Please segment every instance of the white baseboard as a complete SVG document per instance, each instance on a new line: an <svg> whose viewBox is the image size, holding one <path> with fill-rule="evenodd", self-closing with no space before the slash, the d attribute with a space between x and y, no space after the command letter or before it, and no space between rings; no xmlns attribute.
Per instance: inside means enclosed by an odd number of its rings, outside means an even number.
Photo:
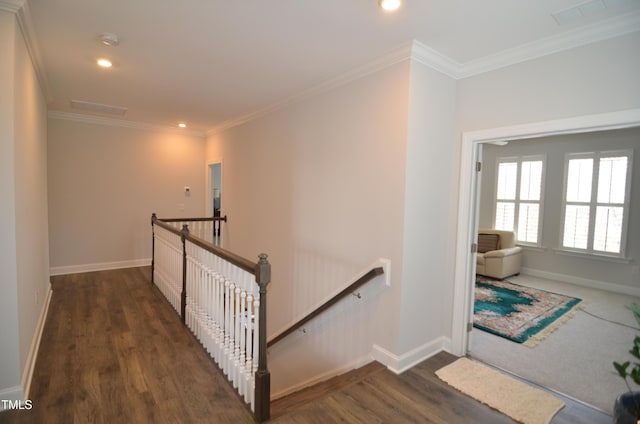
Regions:
<svg viewBox="0 0 640 424"><path fill-rule="evenodd" d="M129 260L125 261L111 262L88 264L66 266L52 267L50 269L50 275L61 275L78 273L99 271L146 266L151 266L151 258L145 259Z"/></svg>
<svg viewBox="0 0 640 424"><path fill-rule="evenodd" d="M521 272L526 275L553 280L585 287L611 292L628 295L636 297L640 297L640 287L634 287L588 279L583 278L570 275L554 273L545 271L528 268L522 268Z"/></svg>
<svg viewBox="0 0 640 424"><path fill-rule="evenodd" d="M37 356L42 335L47 315L52 293L51 285L49 283L47 293L45 297L35 331L22 375L22 389L23 387L24 400L28 399L31 384L36 362Z"/></svg>
<svg viewBox="0 0 640 424"><path fill-rule="evenodd" d="M305 381L278 392L271 394L271 400L279 399L300 390L314 385L327 380L331 378L361 367L373 361L373 358L369 355L357 359L343 366L336 368L330 370L306 380Z"/></svg>
<svg viewBox="0 0 640 424"><path fill-rule="evenodd" d="M396 374L400 374L416 365L442 351L450 351L451 345L451 339L446 337L440 337L437 339L426 343L398 356L377 345L374 345L372 354L374 359L387 366L388 369Z"/></svg>

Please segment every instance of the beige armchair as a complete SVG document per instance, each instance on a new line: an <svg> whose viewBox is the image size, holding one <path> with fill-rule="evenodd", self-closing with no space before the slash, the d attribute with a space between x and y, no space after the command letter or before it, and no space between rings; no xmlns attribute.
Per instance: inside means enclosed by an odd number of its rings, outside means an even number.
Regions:
<svg viewBox="0 0 640 424"><path fill-rule="evenodd" d="M515 232L509 231L490 229L479 229L478 238L477 263L476 273L481 275L499 279L503 279L509 276L520 274L522 259L522 248L515 245Z"/></svg>

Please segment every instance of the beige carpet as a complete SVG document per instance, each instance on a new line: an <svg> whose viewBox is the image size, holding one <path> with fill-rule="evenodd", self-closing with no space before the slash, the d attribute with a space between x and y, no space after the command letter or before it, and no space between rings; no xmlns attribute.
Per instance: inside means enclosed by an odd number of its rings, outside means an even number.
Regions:
<svg viewBox="0 0 640 424"><path fill-rule="evenodd" d="M524 424L548 424L553 417L564 405L562 401L543 391L532 387L524 383L481 364L465 358L461 358L456 361L436 371L436 376L458 390Z"/></svg>
<svg viewBox="0 0 640 424"><path fill-rule="evenodd" d="M627 295L611 293L526 275L521 275L513 279L514 283L585 299L588 303L585 308L534 348L530 348L473 328L468 354L480 361L511 372L538 385L548 388L587 403L611 415L616 396L629 390L613 368L612 361L635 361L629 351L634 337L638 334L637 323L626 306L634 301L640 303L640 299Z"/></svg>

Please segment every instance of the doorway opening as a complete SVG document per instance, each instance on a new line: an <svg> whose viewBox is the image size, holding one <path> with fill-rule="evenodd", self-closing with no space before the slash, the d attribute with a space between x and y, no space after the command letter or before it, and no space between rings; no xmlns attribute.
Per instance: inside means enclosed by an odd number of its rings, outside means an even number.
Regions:
<svg viewBox="0 0 640 424"><path fill-rule="evenodd" d="M452 352L460 356L466 355L471 349L471 343L473 320L476 259L471 247L476 241L479 226L480 208L481 175L477 170L476 163L480 162L484 148L489 144L499 144L506 141L541 139L550 136L581 134L636 127L640 127L640 109L627 111L544 122L465 133L463 139L461 154L461 173L458 212L457 264L455 270L452 341ZM499 364L499 368L518 374L532 365L514 370ZM509 352L500 351L504 359L501 363L508 361ZM519 284L526 285L533 282L524 278ZM483 334L479 333L474 338L474 348L478 347L475 340ZM515 364L509 361L509 366ZM492 338L491 343L496 343Z"/></svg>
<svg viewBox="0 0 640 424"><path fill-rule="evenodd" d="M574 134L636 127L640 126L640 108L624 111L534 123L469 132L463 134L460 164L461 168L459 189L456 252L456 263L454 287L452 341L451 346L453 354L460 356L466 355L469 344L470 325L473 321L473 293L475 281L475 258L471 251L471 246L475 243L478 226L479 187L480 177L475 164L480 161L482 146L487 143L539 138L553 135Z"/></svg>
<svg viewBox="0 0 640 424"><path fill-rule="evenodd" d="M222 161L216 161L208 165L207 213L211 217L221 217L222 199ZM222 242L221 231L221 221L213 221L213 244L221 246Z"/></svg>

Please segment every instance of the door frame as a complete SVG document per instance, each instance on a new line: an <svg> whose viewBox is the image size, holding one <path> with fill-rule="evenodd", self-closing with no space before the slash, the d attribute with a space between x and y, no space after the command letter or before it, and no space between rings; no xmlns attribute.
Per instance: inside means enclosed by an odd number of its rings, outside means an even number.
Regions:
<svg viewBox="0 0 640 424"><path fill-rule="evenodd" d="M460 173L458 205L457 230L452 326L451 350L454 355L462 356L467 353L470 331L467 324L472 323L473 311L473 290L475 274L475 254L471 253L471 245L476 242L478 219L477 211L479 198L478 175L475 165L479 158L482 144L491 142L538 138L555 135L573 134L636 127L640 125L640 109L630 109L617 112L589 115L563 119L529 123L520 125L465 132L462 135L462 143L460 157Z"/></svg>
<svg viewBox="0 0 640 424"><path fill-rule="evenodd" d="M206 173L207 177L206 182L206 216L213 217L213 185L214 181L213 167L216 165L220 165L220 189L222 193L223 181L223 173L224 167L222 158L218 160L212 160L207 163Z"/></svg>

